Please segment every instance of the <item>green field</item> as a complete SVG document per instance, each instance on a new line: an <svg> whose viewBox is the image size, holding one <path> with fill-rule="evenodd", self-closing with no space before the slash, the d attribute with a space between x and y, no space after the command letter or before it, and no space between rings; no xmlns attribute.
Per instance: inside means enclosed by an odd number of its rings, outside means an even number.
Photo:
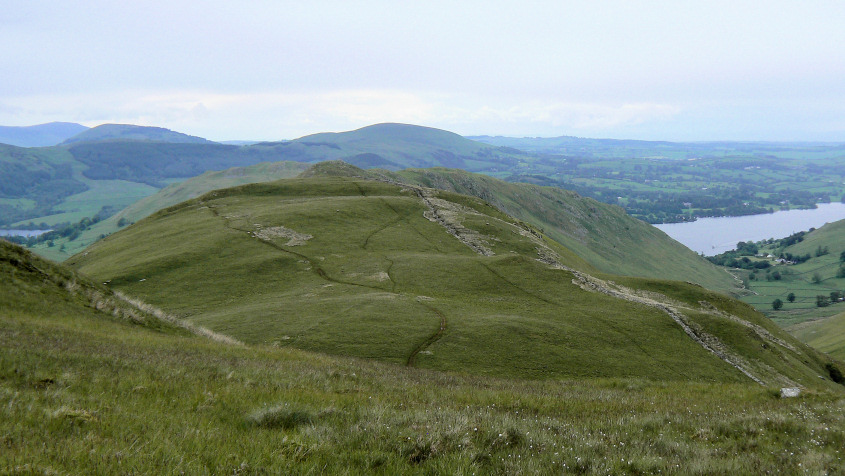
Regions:
<svg viewBox="0 0 845 476"><path fill-rule="evenodd" d="M845 402L841 386L820 387L818 381L797 398L778 399L779 391L752 383L712 383L688 380L637 378L558 380L543 381L460 375L262 345L230 345L194 335L177 323L163 321L116 296L100 284L0 241L0 426L0 472L7 474L103 474L126 473L244 474L726 474L837 474L845 471L840 449L845 445ZM652 281L651 291L671 291L678 300L698 300L698 290Z"/></svg>
<svg viewBox="0 0 845 476"><path fill-rule="evenodd" d="M804 234L799 242L783 247L778 240L771 244L760 242L758 246L761 254L770 254L776 257L788 253L795 256L810 256L807 261L797 264L778 264L767 258L754 258L754 260L762 260L775 264L770 269L755 271L753 279L749 279L752 271L735 269L731 271L742 279L749 292L741 298L784 327L791 326L809 320L815 320L831 316L843 311L843 303L835 302L823 307L817 306L817 296L829 296L831 292L845 292L845 278L837 277L842 264L841 255L845 250L845 220L840 220ZM772 304L775 299L780 299L784 305L780 310L773 310ZM796 296L794 302L790 302L787 298L791 292ZM817 256L819 249L825 250L823 254ZM779 279L771 279L776 272Z"/></svg>

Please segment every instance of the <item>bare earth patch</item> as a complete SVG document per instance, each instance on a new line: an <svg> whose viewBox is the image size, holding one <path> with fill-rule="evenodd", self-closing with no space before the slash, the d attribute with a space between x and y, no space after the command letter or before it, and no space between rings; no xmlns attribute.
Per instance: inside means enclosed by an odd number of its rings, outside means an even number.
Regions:
<svg viewBox="0 0 845 476"><path fill-rule="evenodd" d="M297 246L305 244L305 242L314 237L311 235L298 232L281 226L263 228L259 225L255 225L259 230L253 235L265 241L273 241L274 238L286 238L289 240L284 246Z"/></svg>

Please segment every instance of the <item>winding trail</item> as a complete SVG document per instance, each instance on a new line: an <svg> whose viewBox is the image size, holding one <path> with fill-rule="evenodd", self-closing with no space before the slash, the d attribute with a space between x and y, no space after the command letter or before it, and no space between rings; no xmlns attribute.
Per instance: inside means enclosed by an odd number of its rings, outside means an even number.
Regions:
<svg viewBox="0 0 845 476"><path fill-rule="evenodd" d="M440 319L440 325L438 330L432 335L413 350L407 360L406 365L410 367L414 366L417 355L440 339L446 331L447 323L445 315L433 306L420 302L423 306L427 308L437 315Z"/></svg>

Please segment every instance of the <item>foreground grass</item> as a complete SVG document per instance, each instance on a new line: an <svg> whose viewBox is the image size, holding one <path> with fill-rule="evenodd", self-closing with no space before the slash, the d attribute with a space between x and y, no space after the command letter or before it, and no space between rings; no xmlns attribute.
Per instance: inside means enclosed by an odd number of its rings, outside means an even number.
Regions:
<svg viewBox="0 0 845 476"><path fill-rule="evenodd" d="M60 267L10 254L7 262L0 261L3 282L0 297L0 474L188 473L193 474L547 474L557 472L593 474L656 474L843 473L841 449L845 444L845 399L840 391L806 391L799 398L779 399L777 391L752 384L717 384L629 379L531 381L462 376L275 347L226 345L188 334L183 329L149 320L125 320L95 309L98 304L81 299L74 289L96 286Z"/></svg>
<svg viewBox="0 0 845 476"><path fill-rule="evenodd" d="M284 349L227 347L198 338L167 334L95 317L39 317L5 313L0 320L0 471L14 473L40 472L105 473L295 473L299 474L416 473L468 474L573 472L630 474L667 473L836 473L845 471L839 452L845 443L844 401L840 394L808 394L795 399L779 399L774 392L757 386L651 382L642 380L535 382L463 377L349 359L338 359Z"/></svg>

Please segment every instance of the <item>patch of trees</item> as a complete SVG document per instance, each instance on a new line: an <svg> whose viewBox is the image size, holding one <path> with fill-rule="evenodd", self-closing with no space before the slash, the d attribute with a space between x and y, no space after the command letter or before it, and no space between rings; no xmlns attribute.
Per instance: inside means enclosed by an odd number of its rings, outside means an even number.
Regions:
<svg viewBox="0 0 845 476"><path fill-rule="evenodd" d="M756 243L750 242L741 242L737 243L737 249L725 252L714 256L705 258L717 265L736 268L756 270L763 269L768 269L772 266L770 262L766 260L752 260L748 256L754 256L759 252L759 247ZM780 273L775 271L776 277L773 279L780 279Z"/></svg>
<svg viewBox="0 0 845 476"><path fill-rule="evenodd" d="M92 217L86 217L74 224L67 222L55 225L53 230L38 236L25 237L19 236L2 237L8 241L29 247L42 243L46 243L52 248L54 240L66 238L70 241L77 239L83 232L89 229L95 224L111 216L118 211L115 207L103 206L99 212Z"/></svg>
<svg viewBox="0 0 845 476"><path fill-rule="evenodd" d="M98 180L117 179L146 183L156 187L163 187L162 180L167 178L190 177L196 176L210 170L220 170L232 167L252 165L264 161L290 160L285 156L283 147L241 147L218 144L200 144L129 141L113 141L107 142L83 143L72 146L67 150L78 160L90 167L82 173L87 177Z"/></svg>
<svg viewBox="0 0 845 476"><path fill-rule="evenodd" d="M48 161L25 149L6 147L0 149L0 198L23 199L34 200L35 207L23 209L8 205L0 205L0 226L2 226L36 216L44 216L50 214L51 208L65 197L85 191L88 187L83 183L72 178L72 169L70 163L56 164Z"/></svg>

